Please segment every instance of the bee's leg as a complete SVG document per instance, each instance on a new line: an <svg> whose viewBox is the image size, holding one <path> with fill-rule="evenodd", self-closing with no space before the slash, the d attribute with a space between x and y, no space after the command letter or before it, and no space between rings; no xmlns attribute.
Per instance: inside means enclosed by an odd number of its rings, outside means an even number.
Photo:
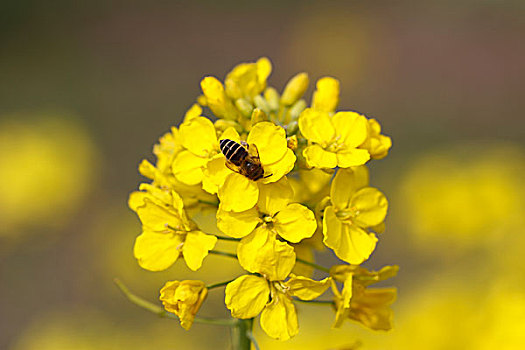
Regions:
<svg viewBox="0 0 525 350"><path fill-rule="evenodd" d="M240 171L236 168L234 168L234 164L233 166L229 161L225 161L225 165L231 170L238 173Z"/></svg>
<svg viewBox="0 0 525 350"><path fill-rule="evenodd" d="M263 178L267 178L273 175L274 174L270 174L263 176Z"/></svg>

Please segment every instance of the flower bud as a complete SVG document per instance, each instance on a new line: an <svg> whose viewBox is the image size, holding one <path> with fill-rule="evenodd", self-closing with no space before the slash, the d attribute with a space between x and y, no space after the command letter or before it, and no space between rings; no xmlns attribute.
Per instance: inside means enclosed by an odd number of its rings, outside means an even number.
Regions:
<svg viewBox="0 0 525 350"><path fill-rule="evenodd" d="M166 311L173 313L179 317L181 326L186 330L190 329L196 314L200 308L207 295L208 291L203 282L196 280L187 280L183 281L168 281L160 291L160 298Z"/></svg>
<svg viewBox="0 0 525 350"><path fill-rule="evenodd" d="M309 82L308 75L305 73L299 73L292 78L287 84L282 95L281 101L284 105L289 106L293 104L301 98L305 92L308 86Z"/></svg>
<svg viewBox="0 0 525 350"><path fill-rule="evenodd" d="M269 106L272 111L277 111L279 108L279 103L280 98L279 94L275 88L269 87L264 92L264 97L268 103Z"/></svg>

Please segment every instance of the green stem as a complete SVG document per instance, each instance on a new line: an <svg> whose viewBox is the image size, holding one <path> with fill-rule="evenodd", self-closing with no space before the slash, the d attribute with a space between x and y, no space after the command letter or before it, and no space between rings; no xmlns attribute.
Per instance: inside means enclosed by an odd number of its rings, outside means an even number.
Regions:
<svg viewBox="0 0 525 350"><path fill-rule="evenodd" d="M164 310L164 309L159 306L148 301L136 295L129 290L120 280L115 278L114 281L117 286L120 290L127 298L129 300L136 305L145 309L155 314L160 317L164 318L179 319L177 316ZM236 319L215 319L211 318L195 317L194 322L197 323L226 326L233 327L236 323Z"/></svg>
<svg viewBox="0 0 525 350"><path fill-rule="evenodd" d="M237 259L237 258L236 254L224 252L212 250L210 250L209 253L212 254L225 256Z"/></svg>
<svg viewBox="0 0 525 350"><path fill-rule="evenodd" d="M217 283L206 286L207 289L212 289L227 285L228 284L233 281L233 279L231 280Z"/></svg>
<svg viewBox="0 0 525 350"><path fill-rule="evenodd" d="M228 237L224 236L220 236L216 235L216 237L220 240L230 241L234 241L238 242L242 239L238 238Z"/></svg>
<svg viewBox="0 0 525 350"><path fill-rule="evenodd" d="M237 319L235 326L231 328L232 344L232 348L235 350L250 350L252 341L251 340L250 335L253 337L251 334L251 330L253 325L253 319Z"/></svg>
<svg viewBox="0 0 525 350"><path fill-rule="evenodd" d="M319 270L323 271L327 273L331 272L330 271L329 269L320 265L298 258L296 258L296 261L301 263L315 268Z"/></svg>
<svg viewBox="0 0 525 350"><path fill-rule="evenodd" d="M217 207L220 204L217 202L213 202L204 200L200 200L199 198L198 202L202 204L205 204Z"/></svg>
<svg viewBox="0 0 525 350"><path fill-rule="evenodd" d="M254 346L255 350L260 350L260 348L254 336L252 331L250 330L248 330L246 334L247 336L250 340Z"/></svg>

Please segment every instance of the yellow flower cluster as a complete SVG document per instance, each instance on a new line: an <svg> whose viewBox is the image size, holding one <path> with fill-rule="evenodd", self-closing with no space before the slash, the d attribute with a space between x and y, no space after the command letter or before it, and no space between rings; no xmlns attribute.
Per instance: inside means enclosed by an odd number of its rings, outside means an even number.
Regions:
<svg viewBox="0 0 525 350"><path fill-rule="evenodd" d="M369 185L367 162L385 157L391 145L390 137L382 135L378 122L354 111L336 111L339 100L339 82L330 76L319 79L309 108L303 96L310 82L306 73L299 73L289 81L281 93L266 84L273 67L268 59L262 58L255 62L238 64L226 77L224 84L214 77L206 77L201 81L202 94L187 112L181 125L163 136L153 150L157 158L156 165L144 160L138 170L153 182L143 184L130 196L129 205L137 214L142 224L142 234L135 240L134 253L141 267L153 271L165 270L181 257L190 269L199 270L208 253L235 257L247 273L230 281L207 286L201 281L170 281L162 289L160 298L166 310L179 316L183 328L189 329L210 288L226 285L224 302L234 318L251 319L260 315L261 328L272 338L287 340L298 333L298 321L294 301L319 302L333 305L336 311L336 328L348 317L372 329L388 329L392 326L390 305L395 298L395 289L367 289L368 285L395 275L398 267L386 267L378 272L370 272L358 266L375 250L378 233L383 233L388 204L384 194ZM332 266L331 270L315 263L313 249L331 248L337 257L348 264ZM215 213L217 227L224 235L205 234L199 229L196 213ZM237 253L233 254L214 250L218 238L237 242ZM313 267L327 274L323 280L312 280ZM316 300L331 287L333 292L332 300Z"/></svg>

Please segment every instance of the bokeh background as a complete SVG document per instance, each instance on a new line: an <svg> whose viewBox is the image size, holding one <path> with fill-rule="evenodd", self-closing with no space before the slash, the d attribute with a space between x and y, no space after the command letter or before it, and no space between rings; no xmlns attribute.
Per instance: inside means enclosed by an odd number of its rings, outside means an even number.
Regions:
<svg viewBox="0 0 525 350"><path fill-rule="evenodd" d="M89 1L3 1L0 6L0 292L0 349L18 350L107 349L216 349L228 347L228 332L223 328L196 324L188 333L172 320L160 319L125 300L111 281L117 276L138 294L154 302L165 280L195 277L181 263L160 274L141 270L132 256L133 239L140 233L139 221L126 206L127 196L142 180L136 168L142 158L152 159L151 149L157 138L178 122L199 93L199 80L208 73L221 78L237 63L267 55L275 67L269 83L281 90L288 78L301 70L310 73L311 82L326 74L340 78L342 85L341 108L355 109L378 119L395 143L388 158L372 163L372 185L382 189L391 200L387 229L367 266L375 269L387 264L399 264L402 270L391 283L398 287L394 331L376 333L348 321L340 330L330 330L333 312L324 306L299 305L301 334L288 343L273 342L255 327L262 349L522 349L525 345L525 263L523 259L525 198L525 90L525 3L520 0L353 1L169 2ZM211 282L228 279L241 272L234 262L212 255L197 276ZM213 291L201 312L206 316L227 316L220 291Z"/></svg>

